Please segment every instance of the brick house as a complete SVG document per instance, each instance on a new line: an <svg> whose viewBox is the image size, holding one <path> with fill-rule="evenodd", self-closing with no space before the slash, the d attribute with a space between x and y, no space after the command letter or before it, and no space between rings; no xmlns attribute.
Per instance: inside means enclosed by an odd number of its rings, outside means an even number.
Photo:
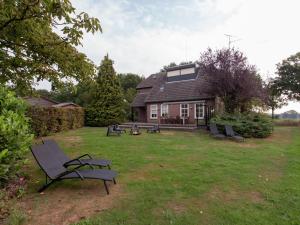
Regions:
<svg viewBox="0 0 300 225"><path fill-rule="evenodd" d="M198 69L195 64L189 64L169 68L167 71L151 75L140 83L137 87L137 94L131 105L134 113L135 113L135 120L139 122L155 123L166 124L170 123L185 124L196 124L203 123L208 113L211 115L215 110L220 110L220 105L218 99L213 96L209 96L203 92L201 87L205 84L203 77L198 73Z"/></svg>

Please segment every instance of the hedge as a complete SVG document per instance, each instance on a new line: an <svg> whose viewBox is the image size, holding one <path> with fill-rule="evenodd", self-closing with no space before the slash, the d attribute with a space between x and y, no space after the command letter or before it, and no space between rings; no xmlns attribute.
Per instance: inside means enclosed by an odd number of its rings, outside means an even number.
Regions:
<svg viewBox="0 0 300 225"><path fill-rule="evenodd" d="M7 89L6 87L0 86L0 187L9 180L15 176L19 174L21 166L22 166L26 155L31 143L33 136L30 131L29 127L28 120L25 116L26 109L27 107L25 103L22 99L17 98L15 94Z"/></svg>
<svg viewBox="0 0 300 225"><path fill-rule="evenodd" d="M248 137L263 138L267 137L271 135L273 131L273 124L272 119L268 116L264 114L256 113L250 113L248 114L235 114L237 115L226 114L212 118L211 121L215 123L220 126L219 127L220 129L224 129L224 125L229 124L227 125L232 125L235 131L244 137Z"/></svg>
<svg viewBox="0 0 300 225"><path fill-rule="evenodd" d="M84 124L84 108L65 108L43 107L38 107L30 107L27 112L27 116L30 118L30 122L31 128L37 137L46 136L52 133L69 130L70 129L74 129L82 127Z"/></svg>

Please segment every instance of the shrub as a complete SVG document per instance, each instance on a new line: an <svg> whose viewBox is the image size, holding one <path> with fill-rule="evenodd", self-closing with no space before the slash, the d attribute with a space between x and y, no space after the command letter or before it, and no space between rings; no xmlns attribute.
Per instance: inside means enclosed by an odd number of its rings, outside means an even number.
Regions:
<svg viewBox="0 0 300 225"><path fill-rule="evenodd" d="M268 116L263 114L255 113L250 113L248 114L238 114L234 115L230 114L226 114L219 116L214 117L211 121L217 124L223 126L220 126L220 129L224 129L224 125L232 125L235 131L244 137L248 137L263 138L267 137L271 135L273 131L273 124L272 119Z"/></svg>
<svg viewBox="0 0 300 225"><path fill-rule="evenodd" d="M30 132L28 121L25 115L26 109L26 104L20 99L15 96L13 92L9 91L6 87L0 86L0 184L2 184L17 173L20 167L24 161L24 157L31 143L33 136Z"/></svg>
<svg viewBox="0 0 300 225"><path fill-rule="evenodd" d="M50 133L54 133L71 129L81 128L84 124L84 108L65 108L43 107L30 107L27 112L28 117L30 117L30 121L31 127L33 131L37 137L46 136L50 134Z"/></svg>

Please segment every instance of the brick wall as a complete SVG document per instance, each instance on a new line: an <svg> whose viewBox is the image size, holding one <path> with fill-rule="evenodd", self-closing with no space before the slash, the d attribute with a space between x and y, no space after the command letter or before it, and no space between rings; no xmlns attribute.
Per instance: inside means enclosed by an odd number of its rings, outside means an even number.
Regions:
<svg viewBox="0 0 300 225"><path fill-rule="evenodd" d="M168 116L172 118L177 118L175 117L180 116L180 104L188 104L189 112L189 117L187 121L186 120L186 124L194 124L196 123L195 114L195 102L185 103L186 102L183 102L179 103L165 103L168 104ZM163 103L157 103L158 115L157 119L150 119L150 105L153 105L151 104L147 104L147 122L150 123L158 123L161 118L161 104ZM206 103L209 105L214 106L214 102L213 100Z"/></svg>

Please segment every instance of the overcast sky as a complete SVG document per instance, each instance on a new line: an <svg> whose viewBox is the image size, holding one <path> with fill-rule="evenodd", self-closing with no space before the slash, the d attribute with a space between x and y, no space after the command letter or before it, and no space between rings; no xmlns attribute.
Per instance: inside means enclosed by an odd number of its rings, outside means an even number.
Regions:
<svg viewBox="0 0 300 225"><path fill-rule="evenodd" d="M159 71L163 66L171 62L194 61L198 59L201 52L209 48L220 48L228 46L228 39L224 34L233 34L234 46L245 53L250 63L256 65L264 79L275 75L276 64L285 58L300 51L300 12L300 0L173 0L85 0L73 0L73 4L78 11L85 11L91 16L98 17L104 32L93 35L88 34L84 36L83 46L78 49L85 53L95 64L99 64L104 55L108 53L113 60L115 68L118 73L135 73L146 77ZM276 112L280 112L290 109L297 109L300 113L300 103L291 103L286 107Z"/></svg>

